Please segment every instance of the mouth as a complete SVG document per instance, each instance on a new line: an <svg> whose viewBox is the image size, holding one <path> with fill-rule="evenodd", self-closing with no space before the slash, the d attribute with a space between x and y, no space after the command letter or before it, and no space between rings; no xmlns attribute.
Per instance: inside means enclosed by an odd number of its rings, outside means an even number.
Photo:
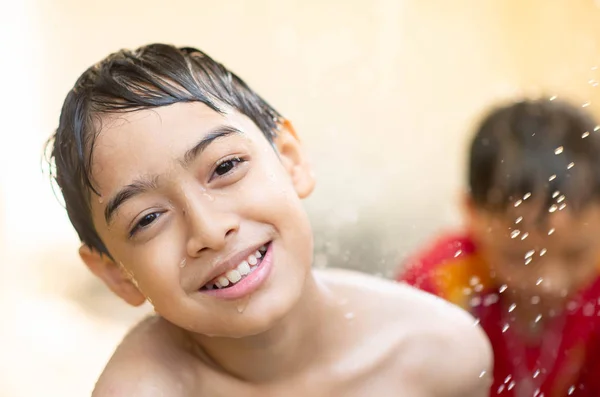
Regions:
<svg viewBox="0 0 600 397"><path fill-rule="evenodd" d="M200 292L205 292L219 290L226 290L232 288L241 283L259 269L263 263L265 256L269 250L271 243L269 242L248 256L243 260L234 268L223 273L216 277L200 288Z"/></svg>

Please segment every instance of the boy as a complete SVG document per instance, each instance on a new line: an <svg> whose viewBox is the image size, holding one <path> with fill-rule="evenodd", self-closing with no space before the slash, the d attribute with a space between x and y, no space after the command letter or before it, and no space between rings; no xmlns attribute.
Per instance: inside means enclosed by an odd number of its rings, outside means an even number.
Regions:
<svg viewBox="0 0 600 397"><path fill-rule="evenodd" d="M478 319L492 342L495 357L492 395L515 396L600 396L600 280L599 275L600 231L600 136L595 123L578 109L563 103L547 101L524 101L494 110L482 122L472 142L469 166L469 192L466 199L466 232L445 236L409 261L399 279L439 296L468 310Z"/></svg>
<svg viewBox="0 0 600 397"><path fill-rule="evenodd" d="M84 262L111 290L131 305L152 302L157 315L139 324L120 344L96 385L94 396L370 396L374 395L449 396L487 396L490 352L484 335L467 314L411 288L347 271L311 272L313 237L300 200L310 194L315 182L291 125L235 75L197 49L154 44L131 51L119 51L84 72L65 100L53 146L57 182L63 193L68 214L82 241L80 254Z"/></svg>

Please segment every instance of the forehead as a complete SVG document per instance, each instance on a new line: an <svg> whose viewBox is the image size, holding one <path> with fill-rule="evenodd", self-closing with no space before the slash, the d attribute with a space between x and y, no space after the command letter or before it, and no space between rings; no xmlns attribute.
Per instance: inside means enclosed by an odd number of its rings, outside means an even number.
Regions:
<svg viewBox="0 0 600 397"><path fill-rule="evenodd" d="M262 134L256 125L243 115L236 111L216 112L203 103L194 102L192 103L180 103L163 107L107 116L102 119L101 128L94 144L92 155L92 176L98 190L103 196L108 193L115 187L130 183L132 178L147 175L163 174L189 149L216 127L221 126L230 126L242 131L249 140L261 139Z"/></svg>

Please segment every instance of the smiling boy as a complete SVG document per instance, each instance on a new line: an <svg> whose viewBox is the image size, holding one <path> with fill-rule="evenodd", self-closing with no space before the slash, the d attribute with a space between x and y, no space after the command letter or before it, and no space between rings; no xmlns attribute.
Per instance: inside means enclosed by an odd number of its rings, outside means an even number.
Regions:
<svg viewBox="0 0 600 397"><path fill-rule="evenodd" d="M370 396L374 395L449 396L487 396L491 356L487 340L468 314L412 288L344 270L312 271L313 240L310 224L300 201L312 192L315 180L291 125L233 73L197 49L155 44L111 55L85 72L67 95L52 146L56 180L62 191L70 218L82 241L80 254L84 262L112 291L133 306L149 300L157 313L134 328L117 349L96 385L94 396Z"/></svg>

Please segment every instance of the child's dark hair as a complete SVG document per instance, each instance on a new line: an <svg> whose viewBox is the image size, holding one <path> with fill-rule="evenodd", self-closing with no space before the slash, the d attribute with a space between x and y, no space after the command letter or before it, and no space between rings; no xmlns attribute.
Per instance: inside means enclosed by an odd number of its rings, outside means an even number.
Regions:
<svg viewBox="0 0 600 397"><path fill-rule="evenodd" d="M550 208L558 203L567 202L569 207L577 210L600 197L600 131L593 119L581 109L560 101L534 100L519 102L493 110L482 121L471 144L469 167L470 194L476 206L493 211L505 211L511 203L517 206L519 200L540 200Z"/></svg>
<svg viewBox="0 0 600 397"><path fill-rule="evenodd" d="M57 130L49 141L51 173L61 190L69 217L82 242L103 254L109 253L97 233L92 220L90 208L91 194L97 194L91 174L92 157L95 139L101 130L102 116L170 105L179 102L201 102L218 112L234 109L250 118L261 130L271 143L281 118L278 112L246 85L241 79L198 49L187 47L180 48L163 44L151 44L132 51L122 50L110 55L83 73L68 94L63 105Z"/></svg>

